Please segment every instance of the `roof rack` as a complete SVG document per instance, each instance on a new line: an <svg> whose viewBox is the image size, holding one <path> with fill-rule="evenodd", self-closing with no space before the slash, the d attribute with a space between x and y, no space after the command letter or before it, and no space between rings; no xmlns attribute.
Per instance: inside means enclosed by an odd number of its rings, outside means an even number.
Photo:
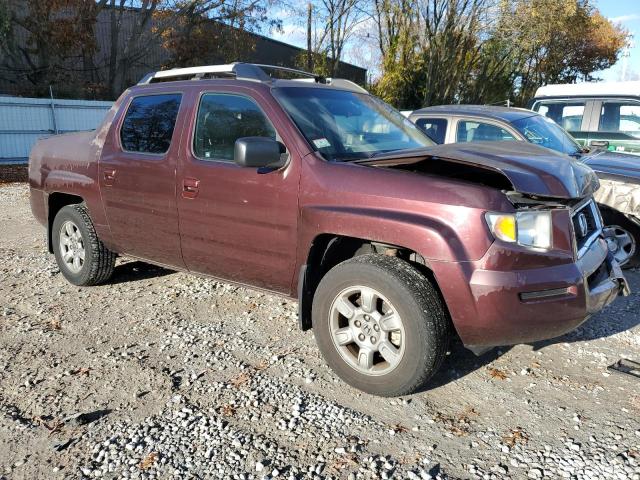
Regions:
<svg viewBox="0 0 640 480"><path fill-rule="evenodd" d="M262 82L271 82L275 79L267 72L284 72L298 77L291 80L306 81L312 81L362 93L367 93L365 89L355 83L345 79L326 78L309 72L286 67L269 65L236 62L229 64L191 67L152 72L146 75L137 84L143 85L165 81L190 80L197 80L205 78L232 78Z"/></svg>

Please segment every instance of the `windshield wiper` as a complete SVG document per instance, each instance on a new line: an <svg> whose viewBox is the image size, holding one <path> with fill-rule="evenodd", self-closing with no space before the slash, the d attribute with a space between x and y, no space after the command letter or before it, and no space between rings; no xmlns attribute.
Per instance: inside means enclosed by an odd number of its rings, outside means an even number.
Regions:
<svg viewBox="0 0 640 480"><path fill-rule="evenodd" d="M363 153L362 151L358 153L345 153L338 156L331 157L330 161L339 162L345 162L362 160L366 160L370 159L373 155Z"/></svg>

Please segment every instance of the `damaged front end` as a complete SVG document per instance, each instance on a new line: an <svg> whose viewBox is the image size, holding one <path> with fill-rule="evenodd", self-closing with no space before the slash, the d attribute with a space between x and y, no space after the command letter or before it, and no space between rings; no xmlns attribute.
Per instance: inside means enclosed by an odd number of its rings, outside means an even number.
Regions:
<svg viewBox="0 0 640 480"><path fill-rule="evenodd" d="M597 175L584 164L543 148L523 142L481 142L472 144L453 144L407 152L393 152L377 158L359 162L378 167L401 169L423 174L443 176L480 184L502 191L514 208L509 212L485 212L486 221L495 240L483 258L472 262L441 262L432 264L436 278L458 278L461 282L442 284L441 288L457 330L464 344L477 353L495 346L532 342L558 336L572 330L613 301L617 296L629 294L627 283L605 240L602 218L593 196L599 186ZM473 304L473 309L463 306Z"/></svg>
<svg viewBox="0 0 640 480"><path fill-rule="evenodd" d="M594 194L594 198L603 210L603 215L608 226L604 231L610 249L620 264L626 266L640 266L640 255L638 251L640 247L640 164L637 157L613 152L599 151L584 157L580 159L596 172L600 180L600 188Z"/></svg>

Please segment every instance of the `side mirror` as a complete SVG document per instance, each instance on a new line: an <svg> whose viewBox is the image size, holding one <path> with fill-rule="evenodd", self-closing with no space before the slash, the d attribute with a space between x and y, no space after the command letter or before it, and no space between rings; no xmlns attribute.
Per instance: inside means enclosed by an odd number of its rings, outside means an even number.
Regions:
<svg viewBox="0 0 640 480"><path fill-rule="evenodd" d="M286 163L286 159L283 159L281 154L284 149L281 143L271 138L265 137L243 137L236 140L234 147L234 160L236 164L242 167L263 168L277 169L281 167Z"/></svg>

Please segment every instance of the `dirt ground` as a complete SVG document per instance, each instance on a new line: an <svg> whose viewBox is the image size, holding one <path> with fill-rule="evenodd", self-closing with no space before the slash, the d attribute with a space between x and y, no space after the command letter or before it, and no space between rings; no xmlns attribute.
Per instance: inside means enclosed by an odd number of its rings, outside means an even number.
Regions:
<svg viewBox="0 0 640 480"><path fill-rule="evenodd" d="M44 245L44 229L31 217L26 184L0 185L0 479L103 478L410 478L511 478L640 479L640 379L606 370L621 357L640 361L640 271L626 272L634 294L620 299L572 333L555 340L493 351L478 358L456 344L428 391L401 399L382 399L360 393L338 380L319 356L311 332L298 332L295 302L121 258L111 283L83 289L66 283Z"/></svg>

